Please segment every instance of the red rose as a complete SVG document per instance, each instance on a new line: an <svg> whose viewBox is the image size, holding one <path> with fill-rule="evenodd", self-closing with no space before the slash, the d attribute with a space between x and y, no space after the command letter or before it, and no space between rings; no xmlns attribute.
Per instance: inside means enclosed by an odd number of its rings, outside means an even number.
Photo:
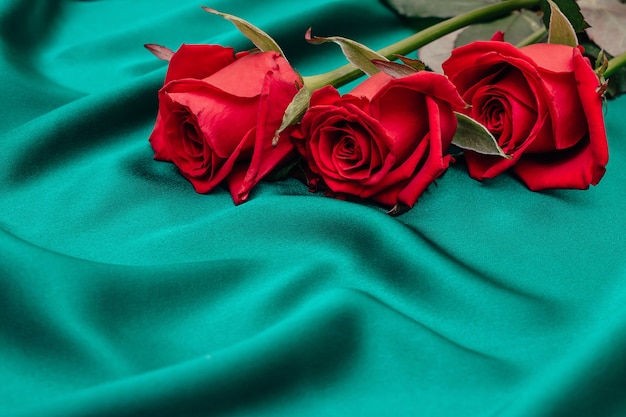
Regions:
<svg viewBox="0 0 626 417"><path fill-rule="evenodd" d="M223 181L227 181L233 199L236 204L244 202L252 188L278 165L290 158L294 151L289 139L281 140L276 148L272 146L272 139L281 122L285 110L296 93L300 78L283 57L274 52L234 54L233 49L214 45L183 45L171 58L164 86L159 92L159 113L150 141L155 153L155 159L173 162L199 193L207 193Z"/></svg>
<svg viewBox="0 0 626 417"><path fill-rule="evenodd" d="M465 106L452 84L443 76L426 72L421 72L395 80L384 73L379 73L363 82L349 94L342 96L331 86L315 91L311 98L310 107L298 126L292 133L292 139L308 164L312 173L322 179L332 193L351 195L373 200L386 205L403 205L412 207L424 190L447 169L452 157L443 154L450 144L457 125L454 111Z"/></svg>
<svg viewBox="0 0 626 417"><path fill-rule="evenodd" d="M464 100L473 106L466 113L487 127L494 135L505 152L513 157L509 160L470 152L466 153L469 172L472 177L480 180L494 177L510 167L531 190L551 188L568 188L585 189L598 183L603 176L608 159L608 150L602 110L602 99L597 90L599 82L588 60L582 56L580 48L554 44L537 44L518 49L509 43L493 41L477 42L455 49L443 66L444 72L457 87Z"/></svg>

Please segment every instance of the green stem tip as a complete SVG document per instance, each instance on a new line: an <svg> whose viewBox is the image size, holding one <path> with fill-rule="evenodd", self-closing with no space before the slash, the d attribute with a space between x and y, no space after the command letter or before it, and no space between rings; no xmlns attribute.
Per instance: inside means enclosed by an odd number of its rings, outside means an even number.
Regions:
<svg viewBox="0 0 626 417"><path fill-rule="evenodd" d="M609 60L608 66L606 70L603 74L605 78L608 78L618 70L626 65L626 52L623 53Z"/></svg>

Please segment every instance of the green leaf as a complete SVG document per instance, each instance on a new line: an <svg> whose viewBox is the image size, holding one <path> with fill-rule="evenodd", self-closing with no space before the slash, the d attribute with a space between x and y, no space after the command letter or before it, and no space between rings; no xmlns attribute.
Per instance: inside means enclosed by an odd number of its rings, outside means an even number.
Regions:
<svg viewBox="0 0 626 417"><path fill-rule="evenodd" d="M540 5L543 12L543 18L546 28L550 28L551 8L549 1L553 1L558 7L561 12L567 19L570 22L576 33L584 32L583 31L590 26L586 21L578 5L575 0L541 0Z"/></svg>
<svg viewBox="0 0 626 417"><path fill-rule="evenodd" d="M265 32L245 20L233 15L219 12L217 10L202 6L202 7L206 12L217 15L233 23L237 29L253 43L257 48L263 52L271 51L275 51L281 54L286 59L285 55L274 39L272 38Z"/></svg>
<svg viewBox="0 0 626 417"><path fill-rule="evenodd" d="M442 63L450 57L451 52L455 47L455 42L457 38L463 31L468 29L468 27L459 29L441 37L425 45L418 50L418 56L432 71L443 74Z"/></svg>
<svg viewBox="0 0 626 417"><path fill-rule="evenodd" d="M444 1L428 0L385 0L386 3L400 14L409 17L451 17L485 6L497 3L501 0L448 0Z"/></svg>
<svg viewBox="0 0 626 417"><path fill-rule="evenodd" d="M548 43L566 45L574 47L578 45L578 39L574 28L570 22L555 3L551 0L547 0L550 6L551 12L548 29Z"/></svg>
<svg viewBox="0 0 626 417"><path fill-rule="evenodd" d="M294 97L286 110L281 125L275 134L272 142L275 147L278 143L280 134L287 128L300 120L305 113L309 106L309 104L312 93L305 83Z"/></svg>
<svg viewBox="0 0 626 417"><path fill-rule="evenodd" d="M477 152L478 153L489 155L498 155L508 159L512 158L501 149L493 135L481 124L468 116L461 113L455 112L458 124L456 132L453 138L452 143L460 148Z"/></svg>
<svg viewBox="0 0 626 417"><path fill-rule="evenodd" d="M369 48L353 40L338 36L326 37L320 37L312 36L310 27L306 33L305 38L309 43L316 44L320 44L329 42L333 42L339 45L347 59L358 68L368 75L372 75L380 71L378 67L372 63L373 60L388 61L388 59Z"/></svg>

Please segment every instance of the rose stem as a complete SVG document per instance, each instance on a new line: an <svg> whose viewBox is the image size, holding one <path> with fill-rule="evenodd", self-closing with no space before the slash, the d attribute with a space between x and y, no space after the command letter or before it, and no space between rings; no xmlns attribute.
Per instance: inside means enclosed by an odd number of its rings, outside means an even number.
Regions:
<svg viewBox="0 0 626 417"><path fill-rule="evenodd" d="M377 52L391 60L395 60L397 55L405 55L447 34L471 24L494 19L520 9L538 7L540 0L507 0L473 10L441 22L384 48ZM352 64L347 64L332 71L322 74L306 77L306 82L311 91L326 85L339 87L359 78L363 73Z"/></svg>
<svg viewBox="0 0 626 417"><path fill-rule="evenodd" d="M609 60L608 66L606 70L603 75L606 78L610 77L613 73L625 65L626 65L626 52L623 53Z"/></svg>

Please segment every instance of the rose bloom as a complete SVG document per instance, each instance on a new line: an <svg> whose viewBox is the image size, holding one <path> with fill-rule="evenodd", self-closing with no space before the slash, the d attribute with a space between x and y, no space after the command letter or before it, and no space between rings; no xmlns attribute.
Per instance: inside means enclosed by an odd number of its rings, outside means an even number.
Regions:
<svg viewBox="0 0 626 417"><path fill-rule="evenodd" d="M444 154L451 143L457 124L454 111L463 108L465 104L454 87L444 76L423 71L415 74L395 79L384 73L379 73L367 79L348 94L342 96L332 87L326 87L314 92L311 98L310 107L292 134L292 139L316 179L321 179L333 195L348 195L373 200L388 206L413 206L419 197L433 181L446 171L452 156Z"/></svg>
<svg viewBox="0 0 626 417"><path fill-rule="evenodd" d="M243 203L248 197L250 190L265 176L280 164L293 157L295 152L289 139L281 140L276 148L272 146L272 139L281 122L285 110L296 93L300 78L284 58L275 52L243 53L235 55L233 49L215 45L183 45L171 58L163 88L159 92L159 110L156 123L150 139L157 160L173 162L199 193L207 193L223 181L227 182L235 204Z"/></svg>
<svg viewBox="0 0 626 417"><path fill-rule="evenodd" d="M470 176L479 180L494 177L511 167L517 176L532 190L555 188L587 189L590 184L596 185L603 176L608 159L608 150L603 115L601 94L597 92L599 81L587 58L582 56L581 48L555 44L537 44L519 48L505 42L500 32L490 41L475 42L453 50L450 58L443 63L444 72L457 87L462 96L472 107L464 112L488 128L511 159L465 152Z"/></svg>

